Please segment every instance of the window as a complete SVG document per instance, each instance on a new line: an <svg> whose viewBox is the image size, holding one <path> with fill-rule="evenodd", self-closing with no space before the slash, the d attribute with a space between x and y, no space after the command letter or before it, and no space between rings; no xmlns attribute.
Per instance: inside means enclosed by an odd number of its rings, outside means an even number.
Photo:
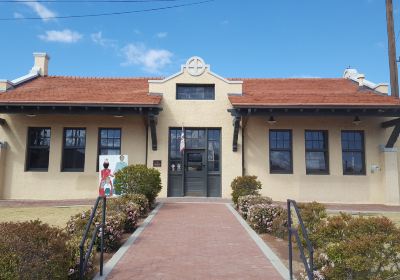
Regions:
<svg viewBox="0 0 400 280"><path fill-rule="evenodd" d="M329 172L328 144L328 135L327 131L313 131L305 131L305 145L306 167L306 174L328 174Z"/></svg>
<svg viewBox="0 0 400 280"><path fill-rule="evenodd" d="M208 160L208 171L213 171L217 172L220 171L220 130L218 129L209 129L208 132L208 156L207 154Z"/></svg>
<svg viewBox="0 0 400 280"><path fill-rule="evenodd" d="M99 129L98 150L98 156L100 155L120 155L121 153L121 129L119 128L101 128ZM98 167L98 163L96 169L98 172L99 165ZM97 158L97 163L98 161L98 157Z"/></svg>
<svg viewBox="0 0 400 280"><path fill-rule="evenodd" d="M365 175L366 171L365 170L365 162L364 139L364 131L342 131L341 137L342 139L342 153L343 175Z"/></svg>
<svg viewBox="0 0 400 280"><path fill-rule="evenodd" d="M42 128L34 127L36 128L30 127L32 128L28 128L28 139L27 152L26 171L48 171L49 159L50 140L51 128Z"/></svg>
<svg viewBox="0 0 400 280"><path fill-rule="evenodd" d="M206 140L206 136L205 132L207 132L203 129L185 129L185 148L188 149L203 149L205 148Z"/></svg>
<svg viewBox="0 0 400 280"><path fill-rule="evenodd" d="M270 173L277 173L288 174L293 172L292 157L292 130L270 130L269 136L270 156Z"/></svg>
<svg viewBox="0 0 400 280"><path fill-rule="evenodd" d="M75 171L80 172L84 171L85 155L86 133L86 129L82 128L64 128L63 147L62 171Z"/></svg>
<svg viewBox="0 0 400 280"><path fill-rule="evenodd" d="M214 100L215 98L215 86L213 85L193 85L181 84L177 84L177 88L176 99L185 100Z"/></svg>
<svg viewBox="0 0 400 280"><path fill-rule="evenodd" d="M181 172L182 164L182 154L180 151L180 145L182 129L170 129L170 134L169 153L169 170L174 172L176 171Z"/></svg>

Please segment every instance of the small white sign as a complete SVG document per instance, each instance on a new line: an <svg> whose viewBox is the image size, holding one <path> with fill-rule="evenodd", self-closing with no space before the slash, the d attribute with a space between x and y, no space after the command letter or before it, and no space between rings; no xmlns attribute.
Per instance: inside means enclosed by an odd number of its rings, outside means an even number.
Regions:
<svg viewBox="0 0 400 280"><path fill-rule="evenodd" d="M114 185L115 181L114 174L118 171L128 166L128 155L100 155L99 158L99 196L110 196L115 195Z"/></svg>

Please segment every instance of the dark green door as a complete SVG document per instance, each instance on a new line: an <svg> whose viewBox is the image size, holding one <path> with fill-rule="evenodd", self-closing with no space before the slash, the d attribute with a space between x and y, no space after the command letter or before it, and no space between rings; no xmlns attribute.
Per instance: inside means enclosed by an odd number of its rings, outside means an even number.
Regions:
<svg viewBox="0 0 400 280"><path fill-rule="evenodd" d="M207 174L206 165L205 150L186 150L185 155L185 178L184 182L185 196L207 196Z"/></svg>
<svg viewBox="0 0 400 280"><path fill-rule="evenodd" d="M221 128L185 128L185 148L182 152L180 149L181 136L182 132L181 128L170 128L169 135L168 187L168 197L194 196L215 197L221 197Z"/></svg>

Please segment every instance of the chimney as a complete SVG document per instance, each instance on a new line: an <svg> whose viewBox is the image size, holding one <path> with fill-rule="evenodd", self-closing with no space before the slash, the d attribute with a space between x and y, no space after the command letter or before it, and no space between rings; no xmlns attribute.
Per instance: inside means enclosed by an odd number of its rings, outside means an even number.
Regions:
<svg viewBox="0 0 400 280"><path fill-rule="evenodd" d="M41 76L47 76L48 74L48 64L50 57L46 54L48 53L33 53L34 59L34 65L32 69L33 71L37 71Z"/></svg>
<svg viewBox="0 0 400 280"><path fill-rule="evenodd" d="M0 79L0 92L4 92L12 88L13 85L12 84L9 80Z"/></svg>
<svg viewBox="0 0 400 280"><path fill-rule="evenodd" d="M363 74L358 74L357 79L359 86L359 87L363 87L364 85L365 75Z"/></svg>

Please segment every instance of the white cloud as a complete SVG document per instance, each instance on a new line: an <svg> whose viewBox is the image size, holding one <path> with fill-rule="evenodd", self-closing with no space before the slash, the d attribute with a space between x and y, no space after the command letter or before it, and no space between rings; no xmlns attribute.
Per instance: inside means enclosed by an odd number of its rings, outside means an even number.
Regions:
<svg viewBox="0 0 400 280"><path fill-rule="evenodd" d="M90 35L92 40L94 43L106 48L107 47L117 48L117 45L115 40L104 38L101 31L100 31L96 33L93 33Z"/></svg>
<svg viewBox="0 0 400 280"><path fill-rule="evenodd" d="M168 34L167 32L160 32L156 34L156 37L161 38L166 38Z"/></svg>
<svg viewBox="0 0 400 280"><path fill-rule="evenodd" d="M46 34L40 35L38 37L43 40L49 42L73 43L75 43L80 40L83 36L83 35L75 31L72 31L68 29L65 29L61 31L53 30L46 31Z"/></svg>
<svg viewBox="0 0 400 280"><path fill-rule="evenodd" d="M24 4L32 9L39 17L43 19L43 21L47 21L50 20L49 17L53 17L57 15L56 14L54 11L52 11L42 4L38 2L23 2L23 4ZM15 0L17 1L19 0Z"/></svg>
<svg viewBox="0 0 400 280"><path fill-rule="evenodd" d="M122 48L121 52L125 59L125 61L121 64L125 66L134 65L138 65L142 66L143 70L152 73L159 73L162 68L171 63L171 58L173 55L170 51L162 49L149 49L143 44L135 44L131 43Z"/></svg>
<svg viewBox="0 0 400 280"><path fill-rule="evenodd" d="M25 17L21 14L17 12L14 12L13 16L15 17L13 18L23 18Z"/></svg>

